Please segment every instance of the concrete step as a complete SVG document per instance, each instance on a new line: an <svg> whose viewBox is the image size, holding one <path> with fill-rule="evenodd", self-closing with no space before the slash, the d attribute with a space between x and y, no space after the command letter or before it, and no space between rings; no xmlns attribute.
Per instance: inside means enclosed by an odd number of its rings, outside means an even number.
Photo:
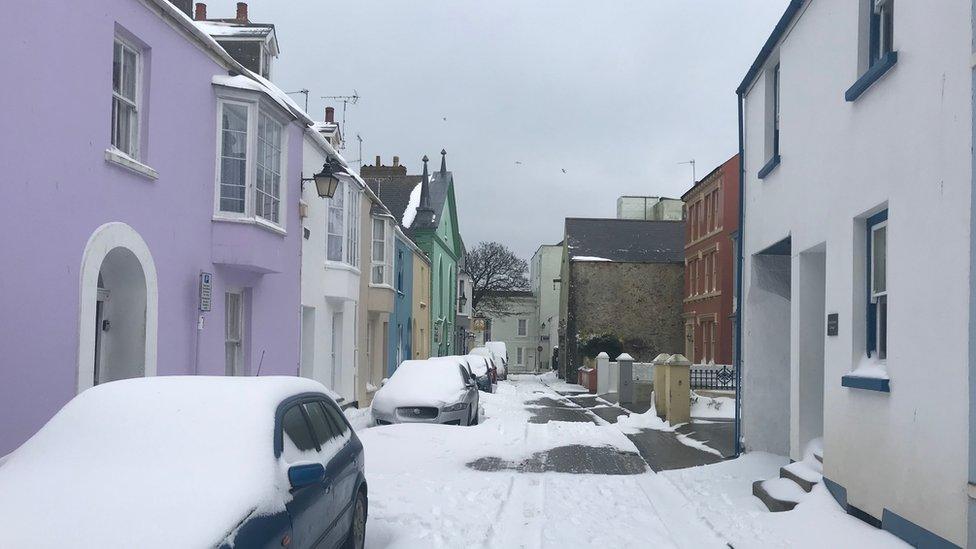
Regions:
<svg viewBox="0 0 976 549"><path fill-rule="evenodd" d="M814 486L820 482L821 476L804 465L802 461L780 468L779 476L783 479L788 479L794 482L807 493L811 492Z"/></svg>
<svg viewBox="0 0 976 549"><path fill-rule="evenodd" d="M774 478L776 479L762 480L753 483L753 495L762 501L771 512L778 512L791 511L806 494L801 487L791 480L786 478Z"/></svg>

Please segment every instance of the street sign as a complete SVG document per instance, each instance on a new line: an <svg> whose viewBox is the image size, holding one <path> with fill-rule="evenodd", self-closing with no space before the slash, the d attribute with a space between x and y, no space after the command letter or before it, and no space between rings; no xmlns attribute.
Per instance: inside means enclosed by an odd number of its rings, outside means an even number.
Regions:
<svg viewBox="0 0 976 549"><path fill-rule="evenodd" d="M200 274L199 287L199 310L202 312L210 312L212 309L212 273L203 272Z"/></svg>
<svg viewBox="0 0 976 549"><path fill-rule="evenodd" d="M827 321L827 336L837 336L839 328L839 313L832 313L828 314Z"/></svg>

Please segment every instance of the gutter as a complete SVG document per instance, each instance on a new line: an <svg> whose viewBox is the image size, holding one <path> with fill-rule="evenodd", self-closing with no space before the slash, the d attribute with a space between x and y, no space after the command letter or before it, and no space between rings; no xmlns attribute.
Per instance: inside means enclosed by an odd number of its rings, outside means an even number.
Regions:
<svg viewBox="0 0 976 549"><path fill-rule="evenodd" d="M739 457L742 452L741 441L742 437L741 418L742 396L743 389L742 380L742 311L744 307L742 296L743 253L745 228L744 220L745 188L745 155L744 132L744 91L740 89L737 93L738 113L739 168L738 245L735 259L736 263L736 286L735 290L736 306L734 313L736 330L734 336L735 351L734 362L736 381L736 394L734 430L734 457Z"/></svg>

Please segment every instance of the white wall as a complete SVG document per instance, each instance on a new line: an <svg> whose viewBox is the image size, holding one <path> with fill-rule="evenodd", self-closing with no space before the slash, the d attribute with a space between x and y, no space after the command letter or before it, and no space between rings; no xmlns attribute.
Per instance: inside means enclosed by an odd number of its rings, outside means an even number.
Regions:
<svg viewBox="0 0 976 549"><path fill-rule="evenodd" d="M303 240L302 261L302 306L313 310L305 310L304 318L312 317L312 327L303 327L303 356L312 355L311 364L302 363L301 374L323 383L348 401L355 400L356 364L356 320L361 274L359 270L326 265L327 227L329 199L319 198L314 183L305 183L302 197L307 206L308 215L303 221L303 227L309 230L309 237ZM314 140L306 136L303 151L303 177L309 177L320 171L326 158L325 154ZM332 354L333 314L337 312L342 313L341 336L335 361ZM311 333L312 338L311 349L307 338Z"/></svg>
<svg viewBox="0 0 976 549"><path fill-rule="evenodd" d="M510 372L537 370L539 365L537 348L540 342L538 328L536 301L533 297L511 298L508 301L510 315L491 317L491 340L505 342L508 354L508 366ZM517 330L519 318L526 320L527 331L525 336L519 336ZM518 365L518 348L524 348L523 365Z"/></svg>
<svg viewBox="0 0 976 549"><path fill-rule="evenodd" d="M537 300L537 328L543 350L539 359L541 368L547 362L551 368L552 346L558 346L559 305L560 284L552 282L560 277L561 264L563 248L561 245L543 245L534 253L530 266L530 286ZM543 338L548 335L548 339Z"/></svg>
<svg viewBox="0 0 976 549"><path fill-rule="evenodd" d="M849 503L880 519L884 507L960 545L966 545L968 426L968 309L971 129L970 8L969 2L897 2L894 37L899 63L853 103L845 102L844 93L858 77L858 3L841 0L812 1L781 43L781 165L762 181L756 175L765 162L763 129L764 77L760 76L745 96L745 203L743 356L744 394L744 435L749 449L781 449L761 436L762 422L790 415L790 408L780 401L753 400L781 365L762 361L762 327L769 322L756 298L761 289L754 276L752 254L790 235L793 256L812 249L825 249L826 281L825 311L839 314L839 334L825 340L825 476L847 488ZM892 384L890 394L842 387L840 379L864 357L864 218L885 207L889 208L888 281L890 303L887 370ZM791 322L790 369L797 371L801 323ZM793 309L792 319L803 315Z"/></svg>

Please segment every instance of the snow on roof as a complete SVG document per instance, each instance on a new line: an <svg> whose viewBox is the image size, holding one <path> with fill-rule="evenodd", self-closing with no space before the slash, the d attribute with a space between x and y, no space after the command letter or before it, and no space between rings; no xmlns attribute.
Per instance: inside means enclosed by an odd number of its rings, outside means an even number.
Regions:
<svg viewBox="0 0 976 549"><path fill-rule="evenodd" d="M260 25L213 21L195 21L195 24L204 32L215 37L248 37L263 38L272 33L273 27L269 25Z"/></svg>
<svg viewBox="0 0 976 549"><path fill-rule="evenodd" d="M133 547L199 547L216 545L253 510L261 514L281 510L288 497L287 479L274 456L274 422L277 405L287 397L308 392L329 394L319 382L299 377L230 377L172 376L130 379L103 384L87 390L74 398L0 466L0 516L4 517L0 538L0 547L34 546L42 535L44 546Z"/></svg>
<svg viewBox="0 0 976 549"><path fill-rule="evenodd" d="M410 228L416 216L417 210L419 207L422 190L422 183L418 183L411 192L409 197L409 201L401 217L403 226L407 228Z"/></svg>
<svg viewBox="0 0 976 549"><path fill-rule="evenodd" d="M571 257L572 261L576 261L599 262L609 262L613 260L609 259L600 257L588 256L575 256Z"/></svg>
<svg viewBox="0 0 976 549"><path fill-rule="evenodd" d="M465 389L458 365L463 365L459 357L442 357L423 360L409 360L402 362L389 380L374 396L373 406L390 411L396 407L407 406L441 406L457 402L461 394Z"/></svg>

